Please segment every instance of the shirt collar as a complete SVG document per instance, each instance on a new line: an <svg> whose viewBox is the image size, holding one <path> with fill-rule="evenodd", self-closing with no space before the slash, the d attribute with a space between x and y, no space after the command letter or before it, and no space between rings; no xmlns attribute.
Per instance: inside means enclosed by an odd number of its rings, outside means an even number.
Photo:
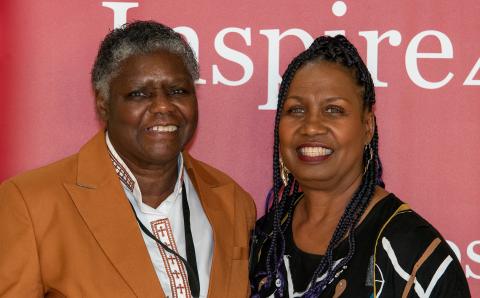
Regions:
<svg viewBox="0 0 480 298"><path fill-rule="evenodd" d="M132 193L138 206L142 209L144 209L143 206L142 195L137 180L123 160L117 152L111 143L109 137L107 130L106 134L106 142L109 154L117 175L125 189ZM174 200L180 196L182 191L182 185L184 178L184 161L181 152L178 156L178 176L173 193L167 198L173 197Z"/></svg>

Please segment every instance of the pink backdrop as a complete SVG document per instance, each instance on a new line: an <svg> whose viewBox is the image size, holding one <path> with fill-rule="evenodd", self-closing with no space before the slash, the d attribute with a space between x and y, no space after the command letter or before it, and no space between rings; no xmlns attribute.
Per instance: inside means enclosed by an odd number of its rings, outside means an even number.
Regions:
<svg viewBox="0 0 480 298"><path fill-rule="evenodd" d="M452 246L460 259L470 284L473 297L480 297L480 208L478 202L480 195L480 117L480 45L478 31L480 27L480 2L476 0L452 1L387 1L379 0L357 1L288 1L284 0L242 1L226 6L224 1L162 1L148 0L103 2L95 0L45 1L20 0L0 2L0 84L2 92L0 107L0 180L29 169L43 165L73 153L99 129L94 112L89 73L100 41L110 29L128 19L154 19L176 28L187 36L199 55L202 83L198 84L200 123L190 150L193 155L229 173L254 196L261 215L265 195L271 183L271 148L274 111L268 108L274 104L279 76L291 58L311 42L311 38L329 31L343 30L345 35L352 40L368 63L376 81L378 102L376 110L380 129L381 153L384 165L387 188L409 203L439 229Z"/></svg>

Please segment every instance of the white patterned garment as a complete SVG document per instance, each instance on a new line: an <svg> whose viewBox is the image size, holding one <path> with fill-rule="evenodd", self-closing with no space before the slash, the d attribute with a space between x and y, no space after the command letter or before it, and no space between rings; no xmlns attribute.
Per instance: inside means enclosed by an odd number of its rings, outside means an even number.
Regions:
<svg viewBox="0 0 480 298"><path fill-rule="evenodd" d="M213 234L211 226L205 214L198 196L188 175L183 166L183 157L179 153L178 164L179 173L174 190L157 208L153 208L143 203L140 189L134 176L115 150L110 141L107 132L106 139L111 158L127 197L132 204L141 222L161 241L186 259L185 237L182 205L181 184L182 175L185 184L188 202L190 209L190 218L192 234L195 250L200 283L200 297L207 297L213 252ZM191 297L188 281L187 271L184 265L178 257L165 251L157 243L142 232L144 240L157 275L166 296L176 298L184 298Z"/></svg>

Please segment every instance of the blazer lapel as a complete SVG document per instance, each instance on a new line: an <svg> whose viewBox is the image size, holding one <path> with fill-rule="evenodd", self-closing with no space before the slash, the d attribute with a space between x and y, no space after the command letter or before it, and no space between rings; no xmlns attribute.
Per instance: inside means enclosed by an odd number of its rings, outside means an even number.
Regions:
<svg viewBox="0 0 480 298"><path fill-rule="evenodd" d="M136 296L145 297L164 297L161 287L139 229L127 199L109 157L105 141L105 134L101 132L82 148L78 156L78 175L76 184L66 184L65 186L84 220L106 255Z"/></svg>
<svg viewBox="0 0 480 298"><path fill-rule="evenodd" d="M204 178L210 174L202 174L196 166L196 161L186 153L183 153L186 168L198 194L205 213L211 225L213 232L214 247L212 265L210 275L208 297L228 297L228 284L230 279L232 256L232 251L234 243L234 228L233 224L234 212L234 207L226 196L234 192L234 186L231 184L218 185Z"/></svg>

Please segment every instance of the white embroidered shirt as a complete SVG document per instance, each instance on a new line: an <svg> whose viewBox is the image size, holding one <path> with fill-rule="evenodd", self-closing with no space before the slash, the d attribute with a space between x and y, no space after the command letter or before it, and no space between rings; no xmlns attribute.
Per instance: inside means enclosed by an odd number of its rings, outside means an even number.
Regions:
<svg viewBox="0 0 480 298"><path fill-rule="evenodd" d="M182 175L185 186L190 212L190 222L195 251L200 284L200 297L207 297L213 250L213 233L196 191L186 171L184 171L182 153L178 158L178 176L174 190L157 208L153 208L143 203L141 191L134 176L110 142L107 132L106 140L110 156L128 199L132 204L139 219L156 237L187 260L186 251L182 201ZM166 296L176 298L191 297L186 268L180 259L164 250L161 246L142 232L143 237L158 278Z"/></svg>

